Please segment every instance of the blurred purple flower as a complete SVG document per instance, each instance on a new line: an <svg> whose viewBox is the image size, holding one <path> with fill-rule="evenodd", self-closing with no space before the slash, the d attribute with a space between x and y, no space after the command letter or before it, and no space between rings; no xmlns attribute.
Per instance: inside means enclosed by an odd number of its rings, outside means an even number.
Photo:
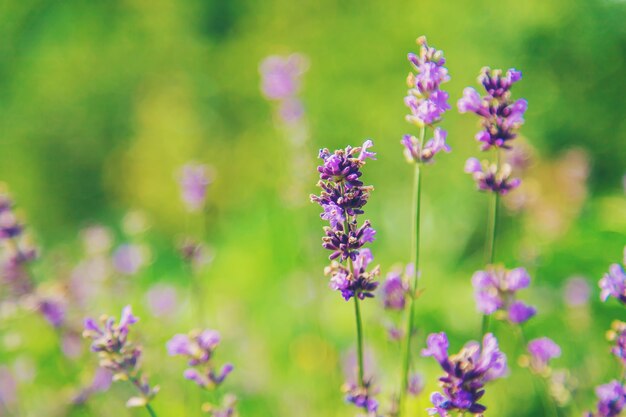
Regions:
<svg viewBox="0 0 626 417"><path fill-rule="evenodd" d="M176 310L178 302L176 290L173 286L164 284L155 284L146 292L146 298L148 306L154 317L164 317L172 315Z"/></svg>
<svg viewBox="0 0 626 417"><path fill-rule="evenodd" d="M63 324L65 316L65 306L59 301L51 299L41 299L38 304L38 310L42 315L53 327L58 328Z"/></svg>
<svg viewBox="0 0 626 417"><path fill-rule="evenodd" d="M425 381L423 375L419 373L414 373L410 375L409 374L409 378L407 390L409 394L415 397L419 396L423 391L425 387Z"/></svg>
<svg viewBox="0 0 626 417"><path fill-rule="evenodd" d="M580 307L586 305L589 300L591 289L587 280L582 277L571 277L566 282L563 291L564 300L567 305L571 307Z"/></svg>
<svg viewBox="0 0 626 417"><path fill-rule="evenodd" d="M384 308L392 310L403 310L405 307L406 299L410 289L408 284L398 272L390 272L383 283L382 288Z"/></svg>
<svg viewBox="0 0 626 417"><path fill-rule="evenodd" d="M79 333L72 332L65 332L62 337L62 342L61 346L63 354L70 359L74 359L79 358L83 351L82 341Z"/></svg>
<svg viewBox="0 0 626 417"><path fill-rule="evenodd" d="M0 405L11 406L17 403L17 381L15 377L9 368L3 365L0 365Z"/></svg>
<svg viewBox="0 0 626 417"><path fill-rule="evenodd" d="M616 320L611 324L611 330L607 334L607 339L612 342L615 342L611 349L611 353L618 358L624 367L626 367L626 323Z"/></svg>
<svg viewBox="0 0 626 417"><path fill-rule="evenodd" d="M500 267L491 267L485 271L477 271L472 278L472 284L474 288L474 293L478 311L486 315L490 315L498 311L506 312L509 319L512 323L520 324L526 321L536 314L536 309L520 301L515 300L516 293L520 290L528 287L530 283L530 277L527 271L523 268L517 268L510 270Z"/></svg>
<svg viewBox="0 0 626 417"><path fill-rule="evenodd" d="M180 355L185 356L188 360L188 364L191 368L186 369L183 374L186 379L196 382L200 387L207 388L217 388L234 369L232 364L225 364L219 371L215 366L212 360L214 353L220 342L220 336L218 332L213 330L204 330L202 331L193 331L188 334L178 334L172 337L166 344L166 348L170 356Z"/></svg>
<svg viewBox="0 0 626 417"><path fill-rule="evenodd" d="M596 389L596 394L598 398L597 409L597 413L587 412L584 417L616 417L620 415L622 411L626 406L626 389L623 384L616 380L614 380L607 384L598 386Z"/></svg>
<svg viewBox="0 0 626 417"><path fill-rule="evenodd" d="M261 76L261 90L266 97L271 100L283 100L295 96L299 91L301 82L300 77L307 70L308 64L306 59L303 55L297 54L293 54L286 57L276 56L275 55L267 57L260 65L259 69Z"/></svg>
<svg viewBox="0 0 626 417"><path fill-rule="evenodd" d="M112 259L114 268L120 273L129 276L137 274L142 266L145 264L146 260L141 246L134 244L127 243L119 246L115 251Z"/></svg>
<svg viewBox="0 0 626 417"><path fill-rule="evenodd" d="M605 274L599 282L599 286L601 289L600 299L605 302L609 297L613 297L619 300L622 304L626 304L626 273L623 266L616 263L610 266L607 274ZM624 262L626 265L626 258Z"/></svg>
<svg viewBox="0 0 626 417"><path fill-rule="evenodd" d="M543 373L549 368L549 362L550 360L561 356L561 348L552 339L545 337L530 340L527 346L527 349L530 355L530 367L534 372Z"/></svg>
<svg viewBox="0 0 626 417"><path fill-rule="evenodd" d="M207 189L208 185L212 183L209 167L203 164L188 163L180 169L179 180L181 191L181 197L189 212L194 212L201 211L204 207L206 199Z"/></svg>

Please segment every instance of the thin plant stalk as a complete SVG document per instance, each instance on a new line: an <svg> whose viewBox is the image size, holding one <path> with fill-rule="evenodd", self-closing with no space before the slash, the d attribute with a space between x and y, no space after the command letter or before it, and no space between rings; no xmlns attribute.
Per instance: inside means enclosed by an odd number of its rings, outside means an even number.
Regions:
<svg viewBox="0 0 626 417"><path fill-rule="evenodd" d="M357 375L359 387L365 387L364 373L363 334L362 318L361 315L358 294L354 294L354 306L356 327L357 343ZM350 222L347 210L344 210L344 229L347 234L350 230ZM354 267L351 257L347 258L350 275L354 276Z"/></svg>
<svg viewBox="0 0 626 417"><path fill-rule="evenodd" d="M492 192L491 201L489 211L486 252L486 265L493 265L495 258L496 239L498 228L498 217L500 197L499 192ZM488 315L483 315L481 330L481 335L484 336L489 330L490 319ZM496 173L499 168L500 162L500 155L497 149L496 151Z"/></svg>
<svg viewBox="0 0 626 417"><path fill-rule="evenodd" d="M404 408L404 398L406 397L408 389L408 378L411 362L411 343L415 325L414 321L415 311L415 302L417 295L419 276L420 235L421 190L421 166L419 161L415 163L414 171L413 200L413 223L412 246L413 279L410 285L409 304L406 332L405 333L406 341L401 372L401 389L399 397L399 411L401 416ZM421 127L419 139L420 143L420 150L423 146L425 133L425 127Z"/></svg>

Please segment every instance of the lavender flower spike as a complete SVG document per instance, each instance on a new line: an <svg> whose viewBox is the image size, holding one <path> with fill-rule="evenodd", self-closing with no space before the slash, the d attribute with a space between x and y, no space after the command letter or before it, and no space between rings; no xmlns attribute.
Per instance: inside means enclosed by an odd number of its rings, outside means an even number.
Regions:
<svg viewBox="0 0 626 417"><path fill-rule="evenodd" d="M421 146L419 139L411 135L405 135L401 142L405 146L404 154L408 162L420 162L429 163L434 162L434 158L436 154L442 151L449 153L451 150L450 146L446 143L447 132L439 127L434 128L434 137Z"/></svg>
<svg viewBox="0 0 626 417"><path fill-rule="evenodd" d="M464 90L462 98L458 101L457 106L460 113L472 112L480 116L482 129L476 136L476 140L482 144L481 150L487 150L492 147L510 149L509 142L517 137L517 132L524 122L524 114L527 108L527 101L523 99L512 101L510 92L512 85L521 79L521 72L510 68L505 74L500 70L493 70L485 66L478 79L479 83L483 85L486 94L481 97L477 91L469 87Z"/></svg>
<svg viewBox="0 0 626 417"><path fill-rule="evenodd" d="M607 334L607 339L612 342L615 342L611 349L611 353L619 360L624 367L626 367L626 323L616 320L611 324L611 330Z"/></svg>
<svg viewBox="0 0 626 417"><path fill-rule="evenodd" d="M150 410L149 401L158 393L158 386L150 387L146 378L141 373L138 365L141 355L141 347L135 345L128 340L128 336L131 326L137 322L138 318L133 315L130 306L125 306L118 324L113 317L102 316L99 324L94 320L90 318L85 319L83 337L92 339L91 350L98 354L100 366L112 372L115 380L127 380L132 382L140 392L141 396L131 398L127 403L127 407L145 406Z"/></svg>
<svg viewBox="0 0 626 417"><path fill-rule="evenodd" d="M441 84L449 81L448 70L444 67L445 61L442 51L428 46L425 36L416 39L420 48L419 55L408 53L408 59L416 73L410 73L406 81L409 87L408 94L405 98L405 105L410 109L410 114L406 116L407 121L419 127L436 123L440 120L444 112L451 109L447 102L449 93L439 89Z"/></svg>
<svg viewBox="0 0 626 417"><path fill-rule="evenodd" d="M483 338L482 346L476 342L469 342L457 355L448 356L448 339L444 332L437 334L431 334L427 340L427 348L422 351L422 356L433 356L447 374L439 379L442 392L436 392L431 395L431 400L433 407L428 409L429 416L437 414L442 417L450 416L452 412L464 413L481 414L486 410L485 406L479 403L485 392L484 387L487 382L504 376L507 371L507 363L506 356L499 349L496 338L489 332Z"/></svg>

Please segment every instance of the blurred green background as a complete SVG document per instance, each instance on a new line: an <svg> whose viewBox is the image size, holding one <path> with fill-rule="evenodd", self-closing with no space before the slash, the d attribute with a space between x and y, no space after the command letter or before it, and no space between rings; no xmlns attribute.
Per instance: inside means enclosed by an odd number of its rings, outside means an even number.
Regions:
<svg viewBox="0 0 626 417"><path fill-rule="evenodd" d="M145 369L162 390L154 404L161 416L194 415L187 404L194 387L182 378L183 360L166 358L164 341L197 325L190 310L190 279L175 255L176 240L189 233L205 239L215 250L215 260L204 276L206 324L224 334L219 357L237 364L227 388L239 395L241 415L298 416L341 416L355 414L337 391L343 381L340 362L354 343L352 307L329 289L322 272L328 255L319 245L322 225L318 207L308 203L308 194L314 192L317 149L358 145L372 137L379 158L365 167L364 180L376 187L366 211L378 233L372 249L384 272L409 260L412 167L405 163L399 142L403 133L416 133L403 119L407 52L418 50L413 40L424 33L431 44L444 51L452 80L446 85L453 108L442 122L454 151L427 168L424 179L422 282L427 290L418 307L421 335L446 329L452 336L453 351L479 334L480 316L475 312L470 275L481 267L488 202L463 171L464 160L479 153L475 140L476 118L456 113L455 104L465 86L475 86L480 67L519 68L525 76L513 93L530 101L520 141L528 144L533 162L525 173L524 206L511 195L496 256L509 267L526 266L535 280L525 296L541 313L526 326L529 337L548 335L564 348L556 367L570 370L574 394L561 415L573 415L593 405L593 385L618 377L603 334L613 318L626 318L622 308L599 303L595 284L611 263L620 261L626 238L626 205L623 181L626 167L626 2L616 0L492 1L342 1L129 0L100 2L23 0L0 2L0 180L7 185L43 254L34 272L42 283L51 282L81 258L78 230L97 221L115 229L117 243L129 240L120 224L128 210L141 210L152 225L142 238L151 249L153 263L133 279L123 294L102 294L101 304L73 314L118 314L122 305L131 304L142 319L135 334L145 347ZM30 363L36 372L18 387L22 415L142 415L145 410L126 410L123 405L130 391L122 385L89 399L88 408L66 409L64 402L78 385L91 377L97 360L86 353L73 365L60 355L56 335L40 318L24 313L0 324L1 335L21 343L6 343L0 351L2 364ZM258 64L269 54L306 54L310 63L301 90L311 139L303 147L293 148L273 115L273 106L260 93ZM517 350L513 333L504 327L496 329L513 368L511 376L490 388L485 400L493 416L537 416L544 411L526 371L515 366ZM175 172L190 160L212 165L216 172L205 220L188 215L181 204ZM365 302L366 335L383 389L393 389L398 369L397 346L385 341L385 316L378 301ZM146 309L145 290L158 281L176 286L183 304L171 318L152 318ZM563 305L562 284L573 275L585 276L593 287L590 306L574 310ZM286 202L284 193L293 179L292 162L304 154L309 182ZM426 373L429 387L412 409L423 408L440 372L432 359L419 359L416 365Z"/></svg>

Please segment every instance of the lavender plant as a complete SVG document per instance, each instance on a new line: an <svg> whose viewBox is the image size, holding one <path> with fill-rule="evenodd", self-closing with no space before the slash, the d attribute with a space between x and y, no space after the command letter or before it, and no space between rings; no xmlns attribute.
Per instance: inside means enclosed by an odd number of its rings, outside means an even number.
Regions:
<svg viewBox="0 0 626 417"><path fill-rule="evenodd" d="M405 98L405 105L410 109L410 114L405 117L407 121L419 128L419 138L412 135L405 135L401 142L404 146L404 153L408 162L414 164L413 205L412 249L411 254L413 273L409 284L410 290L406 292L409 299L409 304L406 321L405 344L400 375L399 413L403 412L403 400L409 389L412 349L412 338L415 328L414 317L418 286L420 251L421 181L421 165L434 162L435 155L443 151L450 152L450 147L446 144L447 132L439 127L434 126L442 120L444 112L450 109L448 102L448 93L440 88L442 84L450 80L442 51L428 45L425 35L417 38L417 43L420 49L418 54L408 53L408 59L415 72L411 72L407 78L408 94ZM433 137L425 142L426 133L428 129L432 130Z"/></svg>
<svg viewBox="0 0 626 417"><path fill-rule="evenodd" d="M375 280L379 273L379 267L370 267L373 257L371 251L363 246L373 241L376 231L371 227L369 219L359 224L359 216L364 214L363 208L367 202L373 187L364 185L360 178L362 174L361 169L366 163L366 159L375 159L375 153L367 150L374 145L371 140L366 140L361 147L348 147L331 152L327 149L322 149L318 156L324 162L317 168L321 178L318 184L321 190L320 194L311 196L311 201L317 203L324 209L321 218L329 222L329 226L324 227L323 247L332 252L329 258L332 262L324 271L330 278L330 287L339 292L346 301L353 299L357 334L357 383L347 385L345 400L371 413L376 413L378 402L372 398L371 381L364 379L363 341L363 332L360 305L360 301L373 297L378 284Z"/></svg>
<svg viewBox="0 0 626 417"><path fill-rule="evenodd" d="M91 318L85 319L83 336L92 340L91 350L97 354L99 359L99 366L112 372L115 381L130 381L139 392L139 396L132 397L126 402L127 407L139 407L144 406L152 417L157 416L150 403L159 390L158 386L151 387L146 376L141 371L139 364L142 353L141 347L131 342L128 338L131 325L135 324L139 319L132 314L131 306L125 306L122 313L118 323L113 317L103 316L99 319L100 324Z"/></svg>
<svg viewBox="0 0 626 417"><path fill-rule="evenodd" d="M523 116L527 108L527 103L526 99L511 100L511 87L522 78L521 72L515 69L510 69L505 73L501 70L494 70L486 67L481 70L478 80L486 92L482 97L475 89L469 87L464 90L463 97L456 103L460 113L472 112L479 116L481 129L474 138L481 144L482 151L495 150L495 161L491 162L486 160L481 162L476 158L468 159L465 166L465 172L472 174L478 189L492 193L493 197L490 204L486 252L486 264L493 265L495 258L495 253L498 219L499 202L500 196L506 194L520 185L521 181L516 178L511 178L512 167L507 163L501 161L501 150L511 150L511 140L516 138L519 129L524 122ZM532 311L519 305L513 310L524 316L529 316ZM489 326L489 317L486 313L483 317L482 334L487 333Z"/></svg>
<svg viewBox="0 0 626 417"><path fill-rule="evenodd" d="M220 342L220 334L213 330L195 330L187 334L177 334L168 341L166 346L169 355L173 356L178 355L187 357L189 367L183 374L185 378L196 383L202 389L215 392L221 385L234 368L229 362L218 369L214 363L215 351ZM236 396L227 393L223 398L221 405L217 402L211 403L205 403L202 408L205 412L209 412L213 417L229 417L235 415Z"/></svg>

